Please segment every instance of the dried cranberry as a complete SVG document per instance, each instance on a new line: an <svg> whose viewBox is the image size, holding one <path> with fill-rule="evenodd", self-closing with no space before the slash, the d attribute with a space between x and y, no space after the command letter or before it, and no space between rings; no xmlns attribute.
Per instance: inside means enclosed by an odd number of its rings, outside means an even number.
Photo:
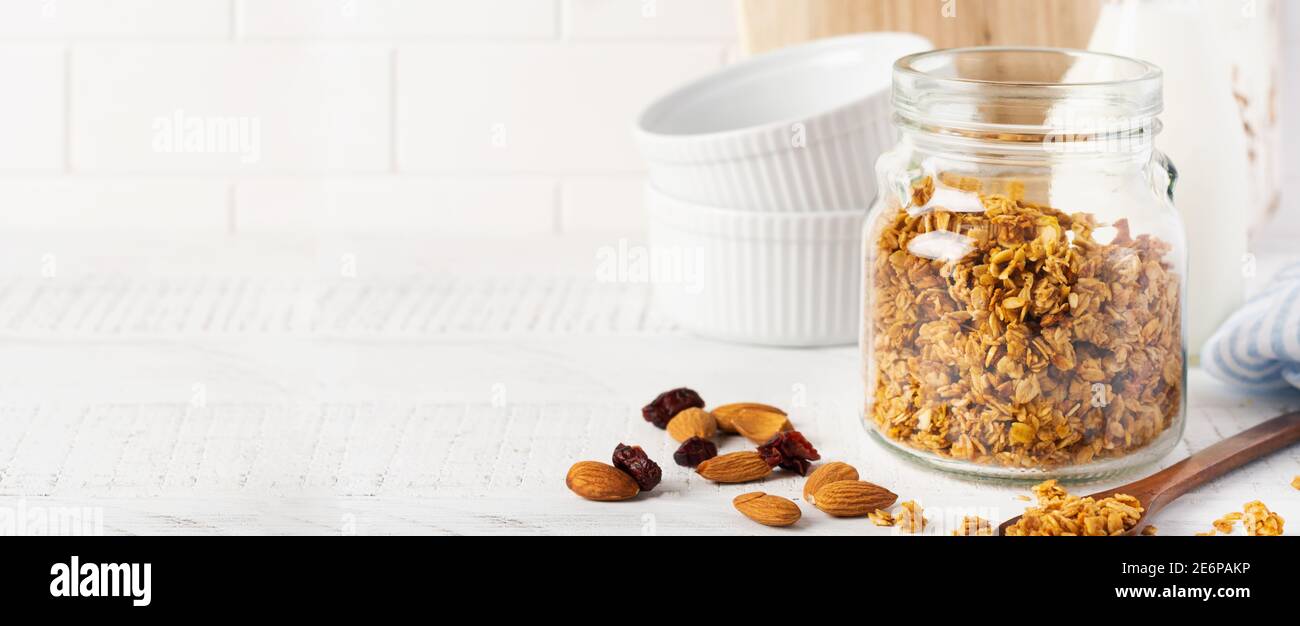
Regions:
<svg viewBox="0 0 1300 626"><path fill-rule="evenodd" d="M638 485L642 491L650 491L661 482L662 475L662 469L648 457L640 446L627 446L620 443L615 449L612 459L614 466L631 476Z"/></svg>
<svg viewBox="0 0 1300 626"><path fill-rule="evenodd" d="M691 437L681 444L673 456L674 460L679 466L694 467L703 461L717 456L717 447L712 441L699 437Z"/></svg>
<svg viewBox="0 0 1300 626"><path fill-rule="evenodd" d="M788 431L777 434L766 443L758 447L758 452L766 463L771 467L779 466L790 471L795 471L802 475L806 475L811 467L811 461L820 460L820 455L802 434L796 431Z"/></svg>
<svg viewBox="0 0 1300 626"><path fill-rule="evenodd" d="M642 412L645 420L660 428L666 428L667 423L681 411L690 408L701 408L705 406L704 402L696 392L687 388L679 388L662 393L649 404L644 407Z"/></svg>

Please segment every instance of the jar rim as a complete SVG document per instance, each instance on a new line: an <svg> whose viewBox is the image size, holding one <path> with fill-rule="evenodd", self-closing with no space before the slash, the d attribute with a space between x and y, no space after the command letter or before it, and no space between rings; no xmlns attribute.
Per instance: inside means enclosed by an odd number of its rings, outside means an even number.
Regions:
<svg viewBox="0 0 1300 626"><path fill-rule="evenodd" d="M1072 88L1098 86L1107 86L1148 81L1159 81L1162 76L1162 69L1148 62L1115 54L1066 48L999 46L981 46L940 49L915 53L899 58L894 65L895 72L915 75L940 81L1016 87L1039 87ZM956 60L960 57L989 56L994 55L1045 56L1069 57L1073 59L1103 61L1114 65L1112 69L1126 68L1133 71L1132 75L1107 79L1059 81L987 79L963 77L941 77L934 74L936 66L920 67L926 63L936 64L946 59Z"/></svg>
<svg viewBox="0 0 1300 626"><path fill-rule="evenodd" d="M1162 69L1148 62L1115 54L1063 48L1029 47L967 47L928 51L902 57L894 63L891 101L902 122L918 126L973 130L1013 131L1022 133L1080 131L1112 125L1118 119L1135 126L1147 127L1162 110Z"/></svg>

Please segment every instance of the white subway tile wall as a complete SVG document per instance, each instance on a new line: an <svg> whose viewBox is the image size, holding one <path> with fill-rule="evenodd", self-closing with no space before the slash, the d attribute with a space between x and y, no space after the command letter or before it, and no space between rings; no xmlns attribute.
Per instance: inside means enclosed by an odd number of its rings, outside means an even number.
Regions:
<svg viewBox="0 0 1300 626"><path fill-rule="evenodd" d="M222 179L179 177L122 177L60 176L40 178L0 178L0 228L19 232L54 230L136 233L175 232L220 233L228 229L230 184Z"/></svg>
<svg viewBox="0 0 1300 626"><path fill-rule="evenodd" d="M461 236L488 233L503 235L547 235L555 228L553 213L556 183L546 177L528 176L445 178L388 176L355 178L333 177L251 179L238 185L234 202L240 209L235 226L237 231L263 233L277 232L376 235L400 233L427 235Z"/></svg>
<svg viewBox="0 0 1300 626"><path fill-rule="evenodd" d="M561 173L628 172L642 168L632 140L633 123L638 112L652 99L683 80L721 65L722 48L707 44L600 43L575 45L482 43L409 46L399 49L397 64L397 167L400 171Z"/></svg>
<svg viewBox="0 0 1300 626"><path fill-rule="evenodd" d="M735 0L3 0L0 14L0 229L198 230L218 233L346 229L382 233L526 235L641 229L641 165L629 136L635 115L653 96L734 59L738 45ZM1289 75L1300 65L1300 10L1287 6L1283 30ZM1300 168L1288 165L1284 216L1300 214ZM1293 111L1297 81L1285 81L1284 110ZM1300 233L1300 219L1292 218L1278 232ZM1287 137L1296 137L1300 124L1287 124Z"/></svg>
<svg viewBox="0 0 1300 626"><path fill-rule="evenodd" d="M267 43L166 43L143 45L90 45L74 47L71 58L71 167L74 172L107 173L173 172L230 174L387 172L391 169L391 52L382 46L363 44L330 45Z"/></svg>
<svg viewBox="0 0 1300 626"><path fill-rule="evenodd" d="M151 40L227 39L231 32L233 7L228 0L7 0L0 3L0 36L9 39L59 39L73 41L81 39Z"/></svg>
<svg viewBox="0 0 1300 626"><path fill-rule="evenodd" d="M738 38L738 24L733 3L725 1L673 0L631 0L625 1L593 0L564 0L566 32L573 39L607 40L612 39L694 39L714 41L729 41Z"/></svg>
<svg viewBox="0 0 1300 626"><path fill-rule="evenodd" d="M557 34L557 4L550 0L247 0L239 4L240 18L237 25L239 36L246 38L379 38L383 39L428 37L453 39L490 38L553 39Z"/></svg>
<svg viewBox="0 0 1300 626"><path fill-rule="evenodd" d="M67 229L119 232L170 230L214 233L336 231L374 234L528 236L586 232L634 232L642 229L641 166L630 135L636 113L656 95L722 65L737 39L734 0L4 0L0 5L0 227L9 231Z"/></svg>
<svg viewBox="0 0 1300 626"><path fill-rule="evenodd" d="M561 225L566 232L603 232L607 233L636 232L645 229L646 216L643 210L645 191L645 179L639 175L613 176L593 176L568 176L563 187Z"/></svg>
<svg viewBox="0 0 1300 626"><path fill-rule="evenodd" d="M57 46L39 45L15 45L0 42L0 86L4 87L0 100L0 172L20 172L61 171L65 165L65 86L64 77L65 51ZM0 205L4 204L4 198L0 196Z"/></svg>

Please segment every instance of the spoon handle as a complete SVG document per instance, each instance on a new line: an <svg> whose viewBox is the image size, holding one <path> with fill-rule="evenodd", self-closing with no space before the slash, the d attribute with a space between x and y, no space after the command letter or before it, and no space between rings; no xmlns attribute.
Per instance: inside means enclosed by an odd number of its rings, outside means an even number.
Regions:
<svg viewBox="0 0 1300 626"><path fill-rule="evenodd" d="M1153 506L1160 506L1199 486L1247 463L1281 449L1300 440L1300 412L1291 412L1264 422L1212 445L1165 469L1128 486L1126 493L1146 493Z"/></svg>

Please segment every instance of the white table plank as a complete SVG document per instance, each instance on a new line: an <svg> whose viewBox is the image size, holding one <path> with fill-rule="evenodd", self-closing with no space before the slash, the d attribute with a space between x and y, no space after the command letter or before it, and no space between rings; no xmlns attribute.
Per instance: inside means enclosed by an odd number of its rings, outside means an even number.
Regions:
<svg viewBox="0 0 1300 626"><path fill-rule="evenodd" d="M231 260L211 249L190 254L164 272L148 271L108 253L90 271L46 278L15 273L0 279L0 510L94 510L104 533L467 534L609 534L789 533L756 526L731 509L730 498L755 488L799 499L802 478L779 475L759 485L718 487L671 463L675 442L642 420L638 408L660 391L684 384L698 389L711 404L749 400L784 406L826 459L852 462L864 476L924 505L937 533L946 533L966 513L999 520L1022 511L1024 486L978 482L923 469L897 458L869 439L858 421L858 355L854 347L794 351L728 344L688 337L652 311L645 285L604 284L573 268L551 275L497 271L471 277L449 261L392 263L402 271L347 278L309 270L314 252L272 262L253 254ZM1192 533L1249 500L1260 499L1289 520L1300 519L1300 503L1289 483L1300 471L1300 450L1291 449L1207 485L1154 519L1163 534ZM1297 393L1246 397L1194 371L1187 433L1164 464L1278 413L1300 407ZM564 473L578 459L606 460L617 443L640 444L666 469L661 487L626 503L586 503L563 488ZM880 534L893 532L860 520L834 520L805 505L798 532L814 534ZM748 447L734 438L723 440L723 451Z"/></svg>

